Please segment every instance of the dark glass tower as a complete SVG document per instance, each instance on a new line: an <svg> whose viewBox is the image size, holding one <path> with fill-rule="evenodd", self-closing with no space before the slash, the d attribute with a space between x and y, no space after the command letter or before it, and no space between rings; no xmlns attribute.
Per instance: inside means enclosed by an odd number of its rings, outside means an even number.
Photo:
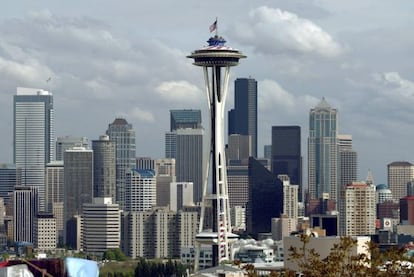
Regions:
<svg viewBox="0 0 414 277"><path fill-rule="evenodd" d="M201 110L183 109L185 110L170 110L170 131L173 131L179 129L183 129L187 128L196 129L202 128L201 123Z"/></svg>
<svg viewBox="0 0 414 277"><path fill-rule="evenodd" d="M240 78L236 79L235 84L235 95L234 97L235 105L234 109L230 110L228 116L228 134L250 135L252 140L252 156L257 158L257 82L255 79L248 77L250 78Z"/></svg>
<svg viewBox="0 0 414 277"><path fill-rule="evenodd" d="M272 172L276 177L280 174L285 174L289 176L291 184L299 185L298 200L302 202L302 169L301 146L301 130L300 126L272 126L272 137L271 164Z"/></svg>
<svg viewBox="0 0 414 277"><path fill-rule="evenodd" d="M271 232L271 218L278 217L283 213L283 185L281 180L279 179L266 168L264 161L259 161L250 156L248 167L248 175L249 185L247 211L247 231L257 238L258 233L267 233Z"/></svg>

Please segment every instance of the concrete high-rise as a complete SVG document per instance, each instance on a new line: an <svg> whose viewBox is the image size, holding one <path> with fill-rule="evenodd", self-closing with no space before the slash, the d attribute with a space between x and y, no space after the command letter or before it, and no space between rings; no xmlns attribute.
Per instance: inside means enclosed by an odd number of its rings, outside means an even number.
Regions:
<svg viewBox="0 0 414 277"><path fill-rule="evenodd" d="M309 125L308 150L308 173L309 191L311 199L319 199L323 197L324 193L329 194L329 198L336 201L338 196L338 175L337 163L338 159L337 152L337 143L338 129L337 110L333 108L326 102L325 98L323 98L316 107L310 110Z"/></svg>
<svg viewBox="0 0 414 277"><path fill-rule="evenodd" d="M257 85L257 81L250 77L248 78L239 78L235 80L234 95L234 109L230 110L228 116L228 134L250 135L252 140L252 156L257 158L257 92L258 94Z"/></svg>
<svg viewBox="0 0 414 277"><path fill-rule="evenodd" d="M87 149L89 148L89 142L88 138L84 137L79 137L66 136L62 137L58 137L56 141L56 160L59 161L63 161L64 152L69 149L73 147L83 147Z"/></svg>
<svg viewBox="0 0 414 277"><path fill-rule="evenodd" d="M116 249L120 247L120 235L121 229L119 205L112 203L112 197L104 197L102 198L94 198L92 203L84 203L82 212L83 228L83 247L86 252L101 255L109 249Z"/></svg>
<svg viewBox="0 0 414 277"><path fill-rule="evenodd" d="M33 243L34 226L35 222L34 221L37 215L38 211L38 187L22 186L16 186L13 192L13 239L15 242L20 241L31 242Z"/></svg>
<svg viewBox="0 0 414 277"><path fill-rule="evenodd" d="M71 230L77 230L79 226L71 226L72 222L77 224L79 218L82 213L82 205L86 203L91 203L93 196L93 150L88 150L82 147L75 147L65 151L64 158L64 239L65 243L70 247L78 248L81 243L77 240L78 236Z"/></svg>
<svg viewBox="0 0 414 277"><path fill-rule="evenodd" d="M157 206L168 206L170 199L170 185L172 182L176 182L175 163L175 159L157 159L155 162L156 184L156 192ZM193 191L191 191L191 199L193 199Z"/></svg>
<svg viewBox="0 0 414 277"><path fill-rule="evenodd" d="M14 97L14 163L17 167L22 169L22 185L37 187L39 195L39 208L44 211L45 205L44 197L45 193L45 165L54 159L54 120L53 97L52 93L41 89L17 87L17 93Z"/></svg>
<svg viewBox="0 0 414 277"><path fill-rule="evenodd" d="M302 179L302 167L301 144L301 130L300 126L272 126L272 148L271 163L272 173L276 176L283 174L288 175L291 184L298 185L299 190L298 193L298 198L301 202L303 198Z"/></svg>
<svg viewBox="0 0 414 277"><path fill-rule="evenodd" d="M341 188L339 203L339 211L340 215L339 220L339 231L341 236L358 236L375 234L376 206L376 189L374 185L370 185L362 182L356 182L346 185Z"/></svg>
<svg viewBox="0 0 414 277"><path fill-rule="evenodd" d="M170 197L169 206L172 211L177 211L182 210L184 206L192 206L194 205L193 198L193 183L189 182L172 182L170 185Z"/></svg>
<svg viewBox="0 0 414 277"><path fill-rule="evenodd" d="M55 222L55 228L57 232L59 239L63 239L63 213L64 191L64 166L63 161L53 161L47 164L45 169L46 175L45 182L46 188L45 195L46 211L53 214Z"/></svg>
<svg viewBox="0 0 414 277"><path fill-rule="evenodd" d="M414 179L414 166L412 163L405 161L396 161L387 165L387 172L388 186L392 193L394 201L399 202L399 200L407 195L407 183Z"/></svg>
<svg viewBox="0 0 414 277"><path fill-rule="evenodd" d="M136 142L135 131L133 128L132 124L128 123L124 118L116 118L111 125L109 124L106 134L108 135L111 141L115 142L116 148L116 203L120 204L120 209L125 209L125 187L126 173L131 169L135 167L136 147Z"/></svg>
<svg viewBox="0 0 414 277"><path fill-rule="evenodd" d="M146 169L132 169L127 172L126 179L126 184L125 211L129 212L146 211L150 209L156 205L156 179L154 170Z"/></svg>
<svg viewBox="0 0 414 277"><path fill-rule="evenodd" d="M228 143L226 151L226 156L227 160L239 160L248 159L251 155L252 157L252 140L250 135L249 135L230 134L228 138Z"/></svg>
<svg viewBox="0 0 414 277"><path fill-rule="evenodd" d="M109 135L103 135L97 140L92 140L93 160L93 165L94 169L93 174L93 197L100 198L106 197L110 197L114 204L116 200L115 196L116 192L116 152L115 143L109 139Z"/></svg>
<svg viewBox="0 0 414 277"><path fill-rule="evenodd" d="M352 135L338 135L338 156L339 158L338 163L338 167L339 187L349 184L358 180L358 167L357 152L353 150L352 145Z"/></svg>

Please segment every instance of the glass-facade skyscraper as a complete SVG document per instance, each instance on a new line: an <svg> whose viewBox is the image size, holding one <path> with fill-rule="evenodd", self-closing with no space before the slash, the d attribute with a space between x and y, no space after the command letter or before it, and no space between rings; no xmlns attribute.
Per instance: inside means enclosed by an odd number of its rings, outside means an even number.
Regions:
<svg viewBox="0 0 414 277"><path fill-rule="evenodd" d="M38 188L40 210L45 210L45 165L54 159L54 119L53 98L52 93L41 89L17 87L17 93L14 97L14 164L22 170L22 180L21 184L24 186L32 186Z"/></svg>
<svg viewBox="0 0 414 277"><path fill-rule="evenodd" d="M318 105L310 110L309 125L308 150L308 173L309 191L311 199L319 199L323 197L323 195L329 194L329 198L336 201L338 196L338 176L337 161L338 163L337 146L338 129L337 120L337 110L331 107L324 98L323 98Z"/></svg>
<svg viewBox="0 0 414 277"><path fill-rule="evenodd" d="M228 114L228 134L250 135L252 142L252 156L257 158L257 82L255 79L248 77L250 78L240 78L236 79L235 83L234 98L234 109L230 110Z"/></svg>
<svg viewBox="0 0 414 277"><path fill-rule="evenodd" d="M280 174L289 175L290 183L299 187L298 196L299 201L302 201L302 168L301 145L301 130L300 126L272 126L272 145L271 164L272 172L276 177Z"/></svg>
<svg viewBox="0 0 414 277"><path fill-rule="evenodd" d="M106 133L111 141L115 142L116 152L116 203L120 205L120 209L125 209L125 187L126 173L131 169L135 167L136 149L136 140L135 131L133 128L132 124L130 124L123 118L116 118L113 123L108 126Z"/></svg>

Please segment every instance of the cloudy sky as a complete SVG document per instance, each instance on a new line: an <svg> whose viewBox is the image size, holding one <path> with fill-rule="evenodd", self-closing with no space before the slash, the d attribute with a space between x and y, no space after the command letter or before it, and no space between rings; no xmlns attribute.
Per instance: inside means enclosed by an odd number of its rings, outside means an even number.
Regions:
<svg viewBox="0 0 414 277"><path fill-rule="evenodd" d="M386 183L386 164L398 160L414 161L413 139L414 97L414 48L413 23L414 1L387 1L367 0L363 1L295 0L230 0L226 1L162 0L121 1L99 0L45 1L20 0L11 2L0 11L0 128L3 132L0 154L0 162L12 162L13 97L17 86L43 88L54 93L56 136L85 136L92 140L104 133L108 125L117 116L125 117L137 131L137 156L162 157L164 152L164 134L169 128L169 110L180 108L207 109L201 69L193 66L186 57L191 51L204 45L210 35L208 27L218 16L220 34L226 38L229 45L240 50L249 57L232 71L228 101L229 110L233 105L233 82L235 78L253 76L259 83L259 154L263 154L263 144L270 144L271 126L293 124L302 126L303 154L306 161L309 110L323 97L339 111L339 133L352 135L355 149L359 152L360 178L364 180L370 168L377 183Z"/></svg>

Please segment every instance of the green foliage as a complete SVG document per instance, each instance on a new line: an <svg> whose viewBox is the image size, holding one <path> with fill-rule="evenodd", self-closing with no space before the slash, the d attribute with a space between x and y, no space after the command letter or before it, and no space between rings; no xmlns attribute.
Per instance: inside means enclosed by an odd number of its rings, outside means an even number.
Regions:
<svg viewBox="0 0 414 277"><path fill-rule="evenodd" d="M352 277L363 276L399 276L403 275L410 276L414 276L414 268L408 265L409 258L405 256L405 250L401 248L389 248L386 252L382 253L374 243L370 242L366 247L370 255L361 254L353 255L352 250L357 243L357 241L349 237L341 237L339 243L334 245L329 254L326 258L321 259L319 254L313 249L309 249L308 245L310 241L310 237L306 235L301 235L300 239L303 245L299 248L293 247L289 248L289 260L296 262L300 269L300 272L305 276L320 276L331 277L348 276ZM289 274L288 271L283 274Z"/></svg>
<svg viewBox="0 0 414 277"><path fill-rule="evenodd" d="M104 253L102 258L103 260L116 261L125 261L127 260L127 256L118 248L114 249L109 249Z"/></svg>
<svg viewBox="0 0 414 277"><path fill-rule="evenodd" d="M166 263L158 262L150 262L145 259L141 257L135 269L135 277L143 277L152 276L156 277L171 276L185 276L186 271L186 267L180 263L178 263L175 261L173 262L169 259Z"/></svg>

